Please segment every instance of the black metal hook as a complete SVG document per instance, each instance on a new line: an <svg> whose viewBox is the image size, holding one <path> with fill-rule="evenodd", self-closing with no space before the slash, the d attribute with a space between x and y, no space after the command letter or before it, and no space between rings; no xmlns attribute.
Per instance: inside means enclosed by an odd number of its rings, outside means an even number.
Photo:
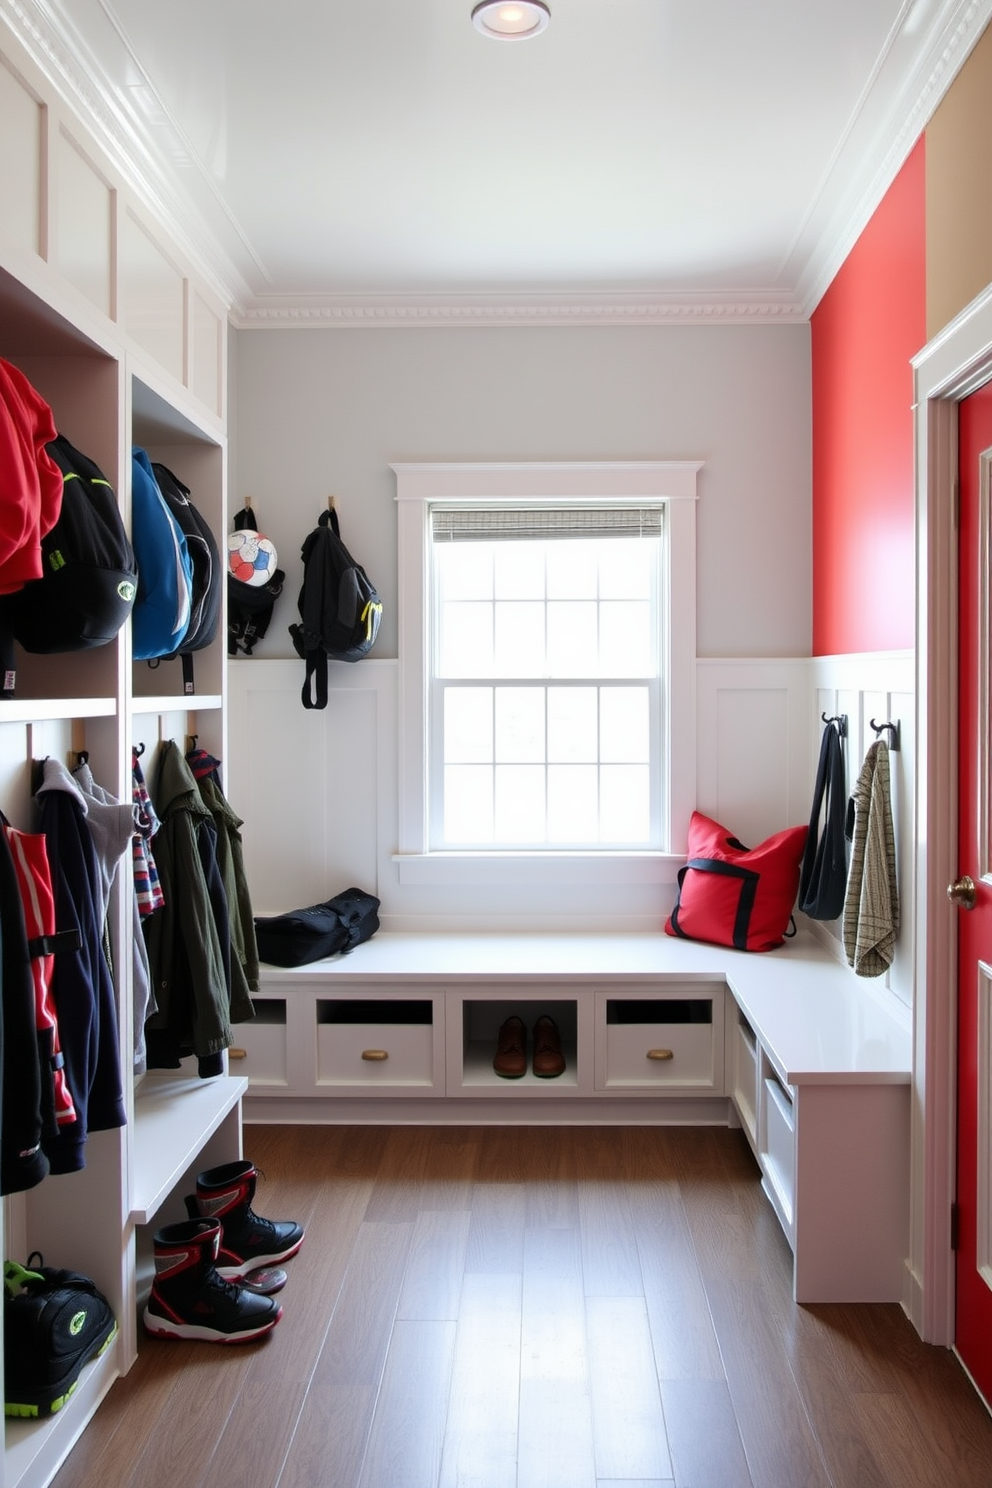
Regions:
<svg viewBox="0 0 992 1488"><path fill-rule="evenodd" d="M823 711L820 718L825 725L833 724L837 726L837 732L841 738L846 738L848 730L848 719L847 715L837 715L830 718Z"/></svg>
<svg viewBox="0 0 992 1488"><path fill-rule="evenodd" d="M890 736L888 742L888 746L891 751L898 751L900 747L900 725L899 721L879 724L878 725L873 718L868 721L870 726L878 737L884 732L888 731Z"/></svg>
<svg viewBox="0 0 992 1488"><path fill-rule="evenodd" d="M140 758L145 752L145 746L144 742L139 742L132 745L132 753L134 758Z"/></svg>

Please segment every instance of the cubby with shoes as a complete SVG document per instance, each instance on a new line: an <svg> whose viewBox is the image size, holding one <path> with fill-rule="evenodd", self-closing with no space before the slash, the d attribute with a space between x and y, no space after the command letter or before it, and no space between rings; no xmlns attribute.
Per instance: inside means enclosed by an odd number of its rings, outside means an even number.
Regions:
<svg viewBox="0 0 992 1488"><path fill-rule="evenodd" d="M494 1071L502 1078L511 1079L522 1078L528 1070L528 1044L530 1049L530 1069L537 1078L557 1078L566 1070L566 1060L562 1051L560 1031L554 1018L547 1014L541 1014L534 1023L529 1038L523 1019L514 1014L500 1025L493 1064Z"/></svg>
<svg viewBox="0 0 992 1488"><path fill-rule="evenodd" d="M449 1037L448 1090L451 1094L455 1080L465 1094L489 1092L504 1098L514 1092L535 1095L552 1089L574 1095L582 1080L578 1026L586 1011L575 998L551 998L532 1001L508 997L463 997Z"/></svg>

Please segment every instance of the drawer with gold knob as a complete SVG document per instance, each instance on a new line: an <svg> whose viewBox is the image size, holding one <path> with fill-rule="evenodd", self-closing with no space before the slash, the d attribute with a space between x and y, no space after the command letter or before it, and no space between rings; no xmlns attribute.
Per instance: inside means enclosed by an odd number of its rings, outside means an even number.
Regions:
<svg viewBox="0 0 992 1488"><path fill-rule="evenodd" d="M722 1086L722 999L696 993L662 998L622 998L606 995L600 1000L603 1023L597 1033L604 1052L599 1064L598 1089L717 1090Z"/></svg>
<svg viewBox="0 0 992 1488"><path fill-rule="evenodd" d="M317 1086L382 1088L401 1086L428 1092L434 1085L434 1029L433 1006L430 999L391 1000L318 999L316 1006Z"/></svg>
<svg viewBox="0 0 992 1488"><path fill-rule="evenodd" d="M288 1084L286 1003L284 999L258 998L253 998L255 1017L251 1022L234 1024L232 1029L233 1043L228 1050L228 1062L230 1075L247 1077L256 1091L265 1087L286 1088Z"/></svg>

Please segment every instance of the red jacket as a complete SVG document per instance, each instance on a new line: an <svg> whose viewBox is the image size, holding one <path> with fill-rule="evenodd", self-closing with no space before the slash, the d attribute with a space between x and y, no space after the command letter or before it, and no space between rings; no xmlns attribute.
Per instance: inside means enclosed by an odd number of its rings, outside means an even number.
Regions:
<svg viewBox="0 0 992 1488"><path fill-rule="evenodd" d="M41 540L59 519L64 479L60 469L44 447L58 435L51 408L19 369L0 357L0 593L10 593L22 588L27 581L42 577Z"/></svg>

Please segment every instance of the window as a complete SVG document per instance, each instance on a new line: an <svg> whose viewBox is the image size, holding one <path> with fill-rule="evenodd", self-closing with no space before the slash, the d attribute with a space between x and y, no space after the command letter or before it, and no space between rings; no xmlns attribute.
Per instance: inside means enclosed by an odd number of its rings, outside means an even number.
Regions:
<svg viewBox="0 0 992 1488"><path fill-rule="evenodd" d="M467 508L441 502L430 505L431 597L429 669L429 848L658 848L661 844L661 635L659 626L663 514L661 506L487 505Z"/></svg>
<svg viewBox="0 0 992 1488"><path fill-rule="evenodd" d="M694 795L695 501L696 462L550 465L395 465L399 511L400 603L400 872L409 881L437 878L425 865L457 864L459 876L478 864L540 865L544 874L585 861L593 877L611 865L667 854L672 835L686 826Z"/></svg>

